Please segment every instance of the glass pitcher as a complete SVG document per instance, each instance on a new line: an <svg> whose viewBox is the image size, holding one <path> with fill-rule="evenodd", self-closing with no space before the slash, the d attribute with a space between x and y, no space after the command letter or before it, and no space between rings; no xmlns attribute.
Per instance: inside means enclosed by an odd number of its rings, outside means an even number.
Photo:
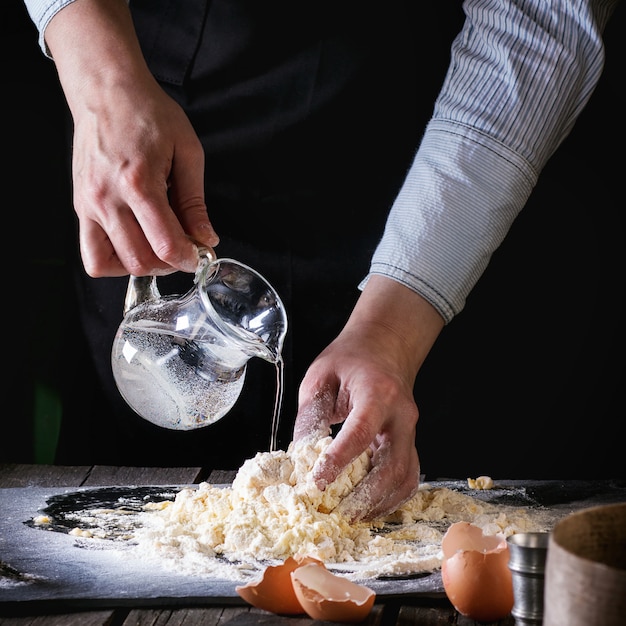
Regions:
<svg viewBox="0 0 626 626"><path fill-rule="evenodd" d="M130 277L124 309L124 317L115 336L112 349L112 369L119 391L131 408L142 417L161 427L177 430L191 430L212 424L228 413L240 395L244 383L248 359L258 357L273 363L279 363L288 321L283 304L273 287L255 270L233 259L217 259L213 250L202 248L193 288L183 296L161 296L154 276Z"/></svg>

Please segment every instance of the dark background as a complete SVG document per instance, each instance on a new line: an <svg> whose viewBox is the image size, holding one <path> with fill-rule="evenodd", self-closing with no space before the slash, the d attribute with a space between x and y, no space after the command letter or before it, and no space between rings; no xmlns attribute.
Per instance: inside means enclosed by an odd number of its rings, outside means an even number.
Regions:
<svg viewBox="0 0 626 626"><path fill-rule="evenodd" d="M417 386L420 414L418 442L423 471L429 478L490 475L496 478L626 478L626 454L623 434L625 389L624 348L626 241L623 188L625 179L624 6L622 2L606 32L607 62L602 79L572 133L546 167L532 197L458 317L444 331L419 376ZM0 462L52 462L62 407L55 390L73 351L71 328L75 309L67 275L68 257L76 247L71 237L73 218L65 142L65 105L53 65L38 49L36 33L20 0L9 0L4 6L6 36L1 43L4 212L3 244L4 408L0 433ZM447 1L452 17L458 21L460 2ZM442 73L448 59L441 59Z"/></svg>

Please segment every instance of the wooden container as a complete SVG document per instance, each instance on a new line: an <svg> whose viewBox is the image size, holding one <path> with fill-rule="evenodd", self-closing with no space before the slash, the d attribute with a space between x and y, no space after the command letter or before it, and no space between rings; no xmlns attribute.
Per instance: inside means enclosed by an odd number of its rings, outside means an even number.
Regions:
<svg viewBox="0 0 626 626"><path fill-rule="evenodd" d="M550 538L547 557L544 602L544 626L624 626L626 622L626 502L588 508L569 515L556 524Z"/></svg>

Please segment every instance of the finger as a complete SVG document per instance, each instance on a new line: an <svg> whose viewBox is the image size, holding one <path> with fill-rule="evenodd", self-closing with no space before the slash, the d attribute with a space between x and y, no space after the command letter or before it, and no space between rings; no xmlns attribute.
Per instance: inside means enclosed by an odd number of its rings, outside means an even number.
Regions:
<svg viewBox="0 0 626 626"><path fill-rule="evenodd" d="M91 219L80 219L79 239L81 255L86 272L92 277L132 275L162 275L171 273L176 270L156 256L130 209L124 211L117 210L106 213L109 222L104 226Z"/></svg>
<svg viewBox="0 0 626 626"><path fill-rule="evenodd" d="M143 243L147 241L154 256L153 261L154 269L163 269L168 266L174 269L192 273L196 271L198 263L198 252L197 247L186 234L181 223L170 205L165 180L159 185L141 188L139 186L129 199L129 205L140 231L129 221L125 221L122 229L117 232L112 225L107 232L115 231L115 235L122 246L130 244L129 248L119 249L116 240L112 238L117 251L126 263L137 264L144 267L151 255Z"/></svg>
<svg viewBox="0 0 626 626"><path fill-rule="evenodd" d="M204 152L199 142L192 147L183 151L179 150L175 156L169 181L169 196L171 207L178 218L185 233L193 240L199 243L213 247L219 243L219 238L214 230L209 218L204 195Z"/></svg>
<svg viewBox="0 0 626 626"><path fill-rule="evenodd" d="M316 484L322 490L336 479L341 471L362 453L370 447L380 429L380 423L376 416L382 415L374 403L369 402L365 404L370 408L366 413L354 408L347 416L340 430L331 443L317 461L313 469L313 477Z"/></svg>
<svg viewBox="0 0 626 626"><path fill-rule="evenodd" d="M108 276L122 276L130 273L120 260L111 241L105 231L97 222L90 220L81 220L79 226L79 244L81 256L86 273L93 278Z"/></svg>
<svg viewBox="0 0 626 626"><path fill-rule="evenodd" d="M330 427L335 410L335 392L328 386L323 389L317 391L312 397L307 400L300 399L299 407L294 426L293 441L310 440L316 441L329 435L331 431Z"/></svg>
<svg viewBox="0 0 626 626"><path fill-rule="evenodd" d="M373 459L374 465L370 471L340 503L335 510L352 521L367 520L371 521L385 516L394 511L415 494L419 486L419 476L420 472L419 461L416 452L407 457L403 456L399 459L394 453L392 442L384 442L376 452Z"/></svg>

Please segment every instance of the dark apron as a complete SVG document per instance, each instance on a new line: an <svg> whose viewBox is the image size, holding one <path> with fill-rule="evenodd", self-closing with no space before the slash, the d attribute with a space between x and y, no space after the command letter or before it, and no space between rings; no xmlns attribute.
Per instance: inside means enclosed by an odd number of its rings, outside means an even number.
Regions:
<svg viewBox="0 0 626 626"><path fill-rule="evenodd" d="M316 1L295 3L290 0L131 0L130 5L148 66L169 94L183 106L204 145L206 156L206 200L210 217L221 239L217 255L235 258L257 269L275 286L286 306L290 326L284 349L285 371L284 399L279 443L283 448L289 443L297 405L297 386L310 362L340 332L358 296L357 284L366 275L372 253L382 234L387 214L417 147L446 68L450 36L437 36L439 25L433 9L415 7L419 2ZM249 362L245 389L231 412L215 424L189 433L161 429L137 417L119 396L111 374L110 349L121 316L127 279L89 279L78 266L79 307L87 344L77 346L76 371L66 399L58 462L146 465L201 465L235 469L259 450L268 450L276 387L273 365L255 358ZM191 286L191 275L178 274L158 280L161 293L185 293Z"/></svg>

